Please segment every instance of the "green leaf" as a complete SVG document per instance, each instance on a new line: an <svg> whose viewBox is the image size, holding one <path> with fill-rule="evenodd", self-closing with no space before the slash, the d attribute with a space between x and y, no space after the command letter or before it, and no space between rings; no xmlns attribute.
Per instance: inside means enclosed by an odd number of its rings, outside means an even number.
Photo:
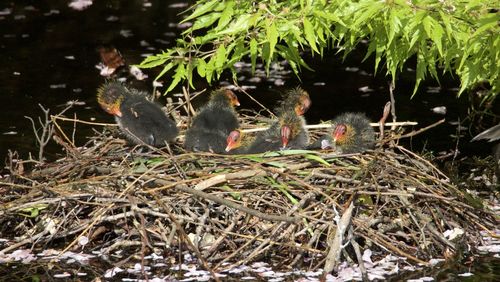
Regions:
<svg viewBox="0 0 500 282"><path fill-rule="evenodd" d="M45 209L49 206L46 204L36 204L30 207L20 209L21 212L20 215L31 218L35 218L35 217L39 216L41 210Z"/></svg>
<svg viewBox="0 0 500 282"><path fill-rule="evenodd" d="M249 28L251 23L249 21L252 16L251 14L243 14L245 15L240 15L236 21L231 24L230 24L229 28L226 29L216 33L215 32L216 36L229 35L233 35L240 32L245 31Z"/></svg>
<svg viewBox="0 0 500 282"><path fill-rule="evenodd" d="M146 162L147 165L153 165L151 166L158 165L165 163L166 159L162 157L155 157L153 158L147 159Z"/></svg>
<svg viewBox="0 0 500 282"><path fill-rule="evenodd" d="M260 157L262 156L256 155L240 155L242 156L237 156L237 158L247 159L251 161L253 161L259 163L264 162L264 158Z"/></svg>
<svg viewBox="0 0 500 282"><path fill-rule="evenodd" d="M207 63L205 68L206 70L206 78L208 83L211 83L212 78L215 68L215 55L213 55Z"/></svg>
<svg viewBox="0 0 500 282"><path fill-rule="evenodd" d="M444 12L440 10L439 13L443 22L444 26L445 25L447 37L449 39L451 39L451 35L453 34L453 31L450 20L450 16L449 15L444 13Z"/></svg>
<svg viewBox="0 0 500 282"><path fill-rule="evenodd" d="M183 23L189 21L202 15L210 11L218 4L219 0L212 0L200 6L197 6L197 7L192 14L180 22Z"/></svg>
<svg viewBox="0 0 500 282"><path fill-rule="evenodd" d="M202 58L198 58L196 62L197 62L197 64L196 66L198 74L202 77L205 77L206 73L206 63L204 59Z"/></svg>
<svg viewBox="0 0 500 282"><path fill-rule="evenodd" d="M154 56L148 57L139 64L138 67L143 68L151 68L156 67L163 64L167 61L168 57L167 56L157 55L159 56Z"/></svg>
<svg viewBox="0 0 500 282"><path fill-rule="evenodd" d="M220 188L222 188L222 190L229 192L229 195L234 199L238 201L239 200L241 200L241 193L240 193L236 190L232 189L231 187L227 185L224 185Z"/></svg>
<svg viewBox="0 0 500 282"><path fill-rule="evenodd" d="M218 24L214 31L219 31L227 26L227 24L231 21L232 17L234 14L234 9L233 9L235 4L234 1L227 1L226 4L226 6L220 16Z"/></svg>
<svg viewBox="0 0 500 282"><path fill-rule="evenodd" d="M267 39L269 43L269 59L267 63L270 64L270 63L272 59L276 44L277 44L278 40L278 32L276 28L275 23L271 21L267 23L267 29L266 31Z"/></svg>
<svg viewBox="0 0 500 282"><path fill-rule="evenodd" d="M388 25L389 29L388 36L388 40L387 45L390 46L394 38L395 34L397 34L400 32L401 22L399 18L399 13L398 15L395 9L391 9L389 15L389 20Z"/></svg>
<svg viewBox="0 0 500 282"><path fill-rule="evenodd" d="M438 23L436 22L437 23L433 24L433 27L431 31L431 38L434 42L435 43L437 48L440 55L443 56L443 48L442 44L444 31L443 27Z"/></svg>
<svg viewBox="0 0 500 282"><path fill-rule="evenodd" d="M191 85L193 68L210 83L225 70L229 69L234 80L237 76L237 71L233 64L249 55L253 72L260 57L269 76L270 65L274 59L285 59L298 78L302 67L310 69L305 62L303 51L308 49L313 53L323 54L326 48L339 50L330 54L345 58L363 42L368 40L368 49L364 61L375 52L375 72L383 67L393 80L412 56L417 55L418 62L414 94L429 71L431 77L440 77L442 72L456 73L461 81L460 93L481 81L488 81L493 93L482 97L494 97L499 93L500 84L498 63L500 56L499 23L498 1L488 0L444 1L411 1L401 0L381 1L375 0L353 1L302 0L274 1L198 0L194 8L189 9L189 14L183 21L193 21L193 26L185 32L186 36L176 40L176 46L144 59L140 66L146 68L165 66L157 78L170 74L172 68L184 65L184 75L181 81L188 78ZM179 83L177 76L172 78L172 82ZM222 44L226 50L219 49Z"/></svg>
<svg viewBox="0 0 500 282"><path fill-rule="evenodd" d="M163 70L156 76L155 81L156 81L171 69L174 65L174 63L173 62L169 62L168 64L164 66Z"/></svg>
<svg viewBox="0 0 500 282"><path fill-rule="evenodd" d="M276 188L288 198L293 205L294 205L298 204L298 200L294 197L288 192L288 188L286 184L277 183L275 180L269 177L267 178L272 184L271 186Z"/></svg>
<svg viewBox="0 0 500 282"><path fill-rule="evenodd" d="M170 85L166 91L166 93L167 93L174 89L180 81L184 78L185 78L185 67L183 63L181 62L178 66L176 70L175 74L173 77L173 79Z"/></svg>
<svg viewBox="0 0 500 282"><path fill-rule="evenodd" d="M265 164L279 168L286 168L287 166L287 164L285 163L283 163L275 161L271 161L269 162L265 162Z"/></svg>
<svg viewBox="0 0 500 282"><path fill-rule="evenodd" d="M195 66L193 65L196 64L192 61L189 61L186 66L185 77L187 78L189 86L194 89L193 80L193 70Z"/></svg>
<svg viewBox="0 0 500 282"><path fill-rule="evenodd" d="M486 31L490 30L494 33L496 32L492 29L495 27L498 27L498 23L500 20L500 15L497 11L497 13L492 13L482 18L478 21L479 27L474 33L472 36L477 36ZM498 34L498 28L497 30L497 36Z"/></svg>
<svg viewBox="0 0 500 282"><path fill-rule="evenodd" d="M326 166L330 166L330 165L327 161L320 157L319 156L310 154L306 154L305 157L306 159L313 160L322 164Z"/></svg>
<svg viewBox="0 0 500 282"><path fill-rule="evenodd" d="M319 17L331 21L335 23L338 23L344 26L346 25L342 19L336 15L336 14L320 10L314 10L313 13L315 17Z"/></svg>
<svg viewBox="0 0 500 282"><path fill-rule="evenodd" d="M364 7L360 7L359 14L357 14L355 20L352 24L354 28L358 27L363 24L367 22L370 22L375 16L379 14L381 9L384 8L385 2L375 2L365 1L364 3L360 3L360 4L366 6Z"/></svg>
<svg viewBox="0 0 500 282"><path fill-rule="evenodd" d="M431 32L432 28L433 28L431 19L429 19L431 18L427 16L423 18L422 25L426 33L427 37L431 38L432 37Z"/></svg>
<svg viewBox="0 0 500 282"><path fill-rule="evenodd" d="M265 42L262 46L262 55L261 57L264 62L266 62L266 73L269 74L270 60L271 62L270 53L270 46L269 42Z"/></svg>
<svg viewBox="0 0 500 282"><path fill-rule="evenodd" d="M426 68L425 59L423 55L422 55L420 51L417 55L417 62L416 77L416 81L413 92L411 97L413 98L413 97L416 93L417 90L420 83L425 77L426 72Z"/></svg>
<svg viewBox="0 0 500 282"><path fill-rule="evenodd" d="M250 46L250 53L252 69L252 73L255 73L256 62L257 54L257 40L256 42L255 38L252 38L249 44Z"/></svg>
<svg viewBox="0 0 500 282"><path fill-rule="evenodd" d="M221 17L221 13L213 12L206 15L197 18L192 27L183 32L182 34L187 34L199 29L206 28L210 26Z"/></svg>
<svg viewBox="0 0 500 282"><path fill-rule="evenodd" d="M220 45L217 49L217 50L214 56L215 64L215 68L217 69L221 69L223 66L226 60L226 50L224 45Z"/></svg>
<svg viewBox="0 0 500 282"><path fill-rule="evenodd" d="M305 37L309 44L312 49L313 50L317 53L320 53L316 45L316 39L314 30L313 26L309 20L305 17L303 21L304 29L304 33Z"/></svg>

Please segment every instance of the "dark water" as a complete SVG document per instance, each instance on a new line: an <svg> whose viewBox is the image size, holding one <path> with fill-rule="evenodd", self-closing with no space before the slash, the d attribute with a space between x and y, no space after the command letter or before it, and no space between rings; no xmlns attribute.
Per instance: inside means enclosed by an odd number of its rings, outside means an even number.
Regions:
<svg viewBox="0 0 500 282"><path fill-rule="evenodd" d="M80 100L86 105L77 106L66 115L71 116L74 111L80 119L85 120L92 118L102 122L113 120L98 108L95 98L96 89L105 80L94 66L99 63L99 55L96 50L101 46L114 46L119 49L129 64L139 63L142 59L143 54L155 52L170 45L174 38L172 33L180 32L174 23L172 27L168 25L178 21L178 14L183 8L170 8L172 1L153 1L150 9L144 6L145 1L98 1L84 11L71 10L67 5L69 1L1 1L0 6L0 50L2 61L0 68L0 159L4 159L8 149L17 150L23 159L27 157L28 152L38 152L31 124L23 116L37 117L42 114L39 103L51 109L51 113L57 113L63 109L68 100ZM87 135L92 134L89 127L78 125L77 134L81 144ZM144 83L137 83L138 87L151 92L151 80Z"/></svg>
<svg viewBox="0 0 500 282"><path fill-rule="evenodd" d="M176 23L182 18L179 14L186 6L186 2L162 1L97 1L85 11L74 11L67 6L68 1L29 1L17 0L0 2L0 52L1 56L0 75L0 160L4 160L9 149L18 151L21 158L26 159L29 152L38 153L31 123L23 116L36 117L42 115L39 103L56 113L63 109L69 100L78 100L84 103L67 112L67 116L77 115L78 119L112 123L112 118L104 113L95 102L95 91L105 80L94 66L99 63L98 47L111 45L119 49L129 65L139 63L145 56L171 46L182 29ZM305 70L300 81L290 72L274 71L272 79L250 80L251 74L242 69L239 84L254 86L249 92L254 95L265 105L272 108L281 91L300 84L311 94L313 105L306 117L310 123L331 119L342 111L363 111L374 121L378 120L385 102L389 100L387 80L382 74L373 75L372 61L362 62L363 54L362 50L343 61L331 51L323 60L318 56L310 57L306 54L307 62L314 68L315 72ZM416 121L425 126L445 117L447 122L405 143L417 151L426 148L435 152L453 150L457 144L461 154L486 156L489 152L489 145L485 143L469 143L470 134L467 128L460 132L461 138L458 142L454 136L458 130L448 122L458 122L467 118L469 100L466 94L456 100L458 82L451 77L444 77L440 84L435 81L425 82L414 99L409 99L413 90L414 73L410 68L398 79L396 92L396 104L398 119ZM82 145L93 134L92 127L78 124L76 130L76 145ZM146 91L152 91L151 84L157 70L153 70L145 82L132 81L133 85ZM255 103L241 94L242 108L256 108ZM433 113L431 108L445 105L448 112L444 115ZM47 156L54 158L60 150L53 143ZM203 81L196 81L197 88L208 87ZM492 264L484 265L498 270L498 260ZM60 123L67 130L72 127L72 123Z"/></svg>
<svg viewBox="0 0 500 282"><path fill-rule="evenodd" d="M94 66L100 61L96 49L102 46L116 46L129 64L139 63L146 54L150 54L171 46L181 29L176 23L187 3L166 1L97 1L85 11L74 11L67 6L68 1L3 1L0 5L0 28L2 63L0 67L0 159L4 159L8 149L17 150L23 159L31 152L38 153L31 123L23 116L36 117L42 115L39 103L56 113L63 109L67 101L78 100L85 103L70 110L66 116L70 116L75 112L78 118L84 120L113 121L97 107L95 99L96 88L105 80ZM345 62L331 52L323 60L318 56L306 59L316 72L304 70L300 82L293 73L274 72L274 77L259 82L249 81L251 74L242 70L240 84L256 86L248 91L271 109L281 90L301 84L312 95L313 105L307 115L309 123L330 119L342 111L363 111L374 120L378 120L383 106L389 98L387 80L382 74L373 75L372 60L361 63L364 52L353 53ZM414 120L425 126L445 117L449 123L467 118L467 94L456 100L457 82L447 77L443 78L440 85L434 81L425 82L414 99L410 99L414 75L414 71L407 71L398 78L396 93L397 120ZM411 145L420 150L425 142L426 148L436 151L447 150L455 147L456 140L449 135L456 133L456 127L445 124L415 138ZM489 147L486 143L469 144L470 133L463 130L463 139L458 142L463 153L486 155ZM92 132L88 126L78 124L76 133L77 145L81 145ZM133 85L148 92L152 90L151 82L157 70L153 70L149 79L142 82L132 80ZM447 106L447 115L434 114L430 109L439 106ZM255 104L242 94L242 106L255 108ZM53 157L58 150L58 146L52 146L48 156ZM202 81L196 81L199 88L208 86ZM62 123L61 125L71 129L72 123Z"/></svg>

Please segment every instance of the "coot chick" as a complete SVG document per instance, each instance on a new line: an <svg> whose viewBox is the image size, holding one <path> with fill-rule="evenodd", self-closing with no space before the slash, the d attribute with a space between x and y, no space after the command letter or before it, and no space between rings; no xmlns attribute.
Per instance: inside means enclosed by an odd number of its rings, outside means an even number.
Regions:
<svg viewBox="0 0 500 282"><path fill-rule="evenodd" d="M304 115L311 106L311 101L308 93L300 87L297 87L290 90L285 93L283 98L275 109L276 114L279 116L284 112L289 110L293 108L296 114L300 116Z"/></svg>
<svg viewBox="0 0 500 282"><path fill-rule="evenodd" d="M283 112L273 124L271 124L270 128L258 134L253 142L248 147L247 153L260 153L268 151L272 151L290 149L303 149L307 147L309 137L306 129L305 128L305 121L302 117L297 115L293 108Z"/></svg>
<svg viewBox="0 0 500 282"><path fill-rule="evenodd" d="M212 92L208 102L199 112L194 118L190 128L186 131L185 142L185 149L192 151L203 151L217 153L224 153L226 145L226 139L230 132L238 128L239 124L234 107L240 105L236 96L231 90L225 89L219 89Z"/></svg>
<svg viewBox="0 0 500 282"><path fill-rule="evenodd" d="M158 104L148 101L145 97L146 94L134 89L130 90L125 86L118 82L107 82L98 89L97 98L99 105L107 112L113 115L120 129L131 143L136 144L146 144L157 147L162 147L167 142L173 141L178 134L178 130L174 121L168 117Z"/></svg>
<svg viewBox="0 0 500 282"><path fill-rule="evenodd" d="M321 137L308 147L310 149L327 149L334 148L338 154L357 153L362 152L368 149L374 148L375 142L375 133L367 117L362 113L344 113L332 120L331 130L330 133Z"/></svg>

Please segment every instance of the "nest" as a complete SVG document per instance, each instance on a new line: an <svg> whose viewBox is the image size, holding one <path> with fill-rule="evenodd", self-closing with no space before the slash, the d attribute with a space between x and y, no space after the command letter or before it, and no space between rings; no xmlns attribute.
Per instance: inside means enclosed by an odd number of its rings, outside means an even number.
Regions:
<svg viewBox="0 0 500 282"><path fill-rule="evenodd" d="M328 152L294 151L259 155L230 156L184 152L175 145L165 150L124 146L124 141L101 133L83 147L75 148L65 144L67 157L26 170L18 161L10 160L10 173L0 184L0 232L7 241L0 244L0 255L24 248L40 249L55 246L68 250L82 247L89 252L98 250L105 254L124 249L143 256L153 252L168 254L175 259L179 251L186 248L197 255L199 265L215 271L264 259L286 267L305 267L312 270L322 268L329 272L346 258L361 263L360 250L369 249L376 255L382 257L390 254L405 258L408 264L427 264L428 259L463 253L464 246L478 246L481 242L480 231L495 229L495 214L477 199L458 189L444 174L425 159L397 145L360 154L339 156ZM452 240L442 233L456 229L462 230L464 234ZM89 242L82 245L82 238Z"/></svg>

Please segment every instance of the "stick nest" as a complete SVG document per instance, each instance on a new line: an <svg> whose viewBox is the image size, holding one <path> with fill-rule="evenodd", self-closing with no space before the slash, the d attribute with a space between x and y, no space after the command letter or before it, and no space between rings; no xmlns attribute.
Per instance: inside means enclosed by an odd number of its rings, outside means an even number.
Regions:
<svg viewBox="0 0 500 282"><path fill-rule="evenodd" d="M406 258L409 264L424 263L430 259L461 253L466 245L474 247L481 243L479 231L495 229L495 214L479 200L460 190L440 171L424 159L396 145L356 155L338 156L324 152L297 152L287 155L227 156L184 152L175 145L169 150L124 147L124 142L104 134L92 138L86 146L78 148L66 148L67 157L26 170L20 162L10 161L10 174L0 182L0 232L7 241L0 244L0 254L23 248L43 249L49 246L82 249L82 238L89 239L83 250L97 250L106 253L124 249L144 255L153 251L178 257L179 248L196 252L200 262L216 269L237 265L264 259L273 261L285 266L305 266L310 269L322 268L328 260L333 247L345 259L357 260L352 245L353 239L361 249L370 249L379 257L391 254ZM456 228L463 230L464 234L451 241L442 233ZM352 216L343 217L348 207L352 207ZM335 236L342 238L340 246L335 247Z"/></svg>

